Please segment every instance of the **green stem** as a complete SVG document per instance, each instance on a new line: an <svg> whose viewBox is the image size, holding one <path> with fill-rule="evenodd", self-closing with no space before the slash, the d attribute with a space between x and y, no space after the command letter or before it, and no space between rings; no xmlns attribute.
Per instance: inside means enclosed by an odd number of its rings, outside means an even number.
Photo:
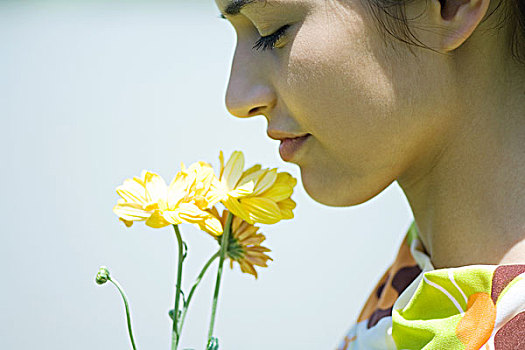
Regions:
<svg viewBox="0 0 525 350"><path fill-rule="evenodd" d="M212 256L204 266L201 271L196 280L191 290L185 303L183 312L179 325L179 334L183 333L182 332L182 329L187 312L189 308L189 305L192 299L192 297L196 289L203 277L209 267L215 260L215 259L219 257L220 253L219 251Z"/></svg>
<svg viewBox="0 0 525 350"><path fill-rule="evenodd" d="M121 295L123 299L125 307L127 320L128 330L129 335L133 349L134 350L136 350L136 347L133 336L131 323L131 319L128 301L126 296L122 288L117 281L108 276L108 281L112 283L117 288Z"/></svg>
<svg viewBox="0 0 525 350"><path fill-rule="evenodd" d="M178 245L178 261L177 278L175 296L175 301L173 314L172 341L171 350L176 350L180 339L180 335L178 329L177 323L179 318L179 306L181 290L182 274L182 267L184 258L183 253L183 243L181 235L179 230L178 225L173 225L177 239Z"/></svg>
<svg viewBox="0 0 525 350"><path fill-rule="evenodd" d="M219 293L221 279L222 275L223 265L228 248L229 238L231 231L231 225L234 214L228 213L228 215L224 231L222 236L220 253L220 257L217 276L214 295L213 302L211 318L209 327L208 338L208 344L213 336L213 332L216 314L217 304Z"/></svg>

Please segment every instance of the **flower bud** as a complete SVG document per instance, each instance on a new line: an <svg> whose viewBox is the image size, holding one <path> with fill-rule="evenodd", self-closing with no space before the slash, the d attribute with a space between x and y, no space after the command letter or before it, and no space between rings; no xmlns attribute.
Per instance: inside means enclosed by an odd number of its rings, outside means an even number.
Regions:
<svg viewBox="0 0 525 350"><path fill-rule="evenodd" d="M100 285L105 284L109 279L109 271L106 266L101 266L96 276L96 283Z"/></svg>

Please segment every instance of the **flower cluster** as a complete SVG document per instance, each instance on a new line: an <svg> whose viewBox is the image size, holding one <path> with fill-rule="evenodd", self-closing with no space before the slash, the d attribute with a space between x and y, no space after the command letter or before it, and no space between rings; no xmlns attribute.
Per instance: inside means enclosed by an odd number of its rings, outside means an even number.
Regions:
<svg viewBox="0 0 525 350"><path fill-rule="evenodd" d="M244 155L236 150L225 164L222 151L220 155L220 174L216 176L210 164L203 162L197 162L186 168L182 164L182 168L168 186L162 177L150 171L143 171L140 177L125 180L123 184L116 189L121 198L113 210L128 227L135 221L144 221L150 227L157 228L184 223L196 224L201 230L218 235L222 235L222 227L217 216L212 213L211 209L220 202L232 213L249 223L274 224L283 219L291 219L296 204L290 197L297 182L289 173L279 172L275 169L264 169L258 164L244 171Z"/></svg>
<svg viewBox="0 0 525 350"><path fill-rule="evenodd" d="M256 165L244 171L244 157L241 152L237 151L232 154L225 166L222 151L220 155L220 196L225 207L235 215L250 223L274 224L283 219L293 219L293 210L296 204L290 197L297 182L288 172L277 172L277 169L262 169L261 165Z"/></svg>
<svg viewBox="0 0 525 350"><path fill-rule="evenodd" d="M222 234L222 226L216 217L208 211L221 199L217 197L218 191L214 190L218 182L210 165L203 162L198 162L187 168L183 166L168 187L163 178L157 174L149 171L143 171L140 177L125 180L123 184L116 189L121 198L113 210L128 227L135 221L144 221L150 227L157 228L184 223L196 224L201 229L218 235Z"/></svg>
<svg viewBox="0 0 525 350"><path fill-rule="evenodd" d="M213 336L219 289L225 259L230 259L231 269L234 262L238 263L242 272L258 277L255 266L266 267L271 257L267 255L271 250L261 245L266 238L255 224L273 224L285 219L292 219L295 202L290 198L297 183L296 179L286 172L279 172L275 169L265 168L258 164L246 169L244 155L236 150L225 164L223 152L219 154L220 167L217 175L211 165L205 162L197 162L186 168L183 163L181 169L168 185L161 176L153 172L145 170L140 175L124 181L117 189L117 193L120 197L112 210L128 228L136 221L144 221L146 225L155 228L162 228L173 224L178 244L178 263L174 306L170 313L172 320L172 350L177 350L184 322L192 296L207 270L215 259L219 259L208 337L208 350L218 350L218 339ZM183 223L192 224L216 239L221 248L206 263L197 278L187 297L182 292L182 277L183 265L188 249L183 239L178 225ZM122 289L116 280L110 277L108 269L101 266L95 280L99 285L110 281L119 291L124 301L128 325L128 330L133 349L136 349L133 337L127 299ZM220 215L217 207L220 203L225 208Z"/></svg>

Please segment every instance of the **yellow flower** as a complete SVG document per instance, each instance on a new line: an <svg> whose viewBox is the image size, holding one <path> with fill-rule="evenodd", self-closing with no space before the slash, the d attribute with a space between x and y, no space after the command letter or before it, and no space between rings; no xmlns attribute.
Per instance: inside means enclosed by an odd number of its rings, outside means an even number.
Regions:
<svg viewBox="0 0 525 350"><path fill-rule="evenodd" d="M231 156L225 166L223 152L220 153L221 170L219 175L222 192L222 203L235 215L240 217L250 224L258 223L267 224L273 224L283 219L293 219L293 210L296 205L290 197L297 182L289 173L283 172L278 173L276 169L262 169L261 165L256 165L244 171L244 156L242 152L236 151Z"/></svg>
<svg viewBox="0 0 525 350"><path fill-rule="evenodd" d="M229 239L227 255L230 259L230 266L233 270L234 261L238 263L242 272L251 274L257 278L258 274L253 265L263 267L267 267L267 260L273 260L266 253L272 251L260 244L267 238L262 234L257 232L259 228L250 224L235 215L232 221L232 230ZM222 218L214 208L213 212L220 220L224 226L228 215L228 210L224 210Z"/></svg>
<svg viewBox="0 0 525 350"><path fill-rule="evenodd" d="M219 181L214 172L213 168L207 163L201 161L191 165L186 169L183 163L182 166L182 170L176 175L184 178L184 182L187 187L184 188L186 200L193 200L198 207L202 210L206 210L212 208L215 204L219 202L221 198L216 189L219 185ZM177 176L174 182L177 182Z"/></svg>
<svg viewBox="0 0 525 350"><path fill-rule="evenodd" d="M172 224L191 223L208 232L218 235L222 234L222 227L219 221L209 211L220 199L216 191L210 191L218 185L218 180L215 176L210 165L200 161L178 172L168 187L164 180L157 174L147 171L143 171L140 177L125 180L123 184L116 189L121 198L113 210L128 227L135 221L146 221L146 225L155 228L160 228Z"/></svg>
<svg viewBox="0 0 525 350"><path fill-rule="evenodd" d="M158 202L161 197L166 197L162 187L166 186L163 179L155 173L143 170L140 177L135 177L131 179L126 179L122 185L117 188L117 194L121 197L113 209L114 213L129 227L136 221L146 221L146 225L153 227L161 227L169 225L163 218L158 208Z"/></svg>
<svg viewBox="0 0 525 350"><path fill-rule="evenodd" d="M161 206L164 211L164 218L172 224L176 224L184 222L196 224L201 230L218 235L222 234L222 226L217 218L211 214L210 210L221 198L216 189L219 185L219 181L215 175L212 167L208 163L202 162L193 163L187 170L182 164L182 169L176 176L170 185L168 192L167 204Z"/></svg>

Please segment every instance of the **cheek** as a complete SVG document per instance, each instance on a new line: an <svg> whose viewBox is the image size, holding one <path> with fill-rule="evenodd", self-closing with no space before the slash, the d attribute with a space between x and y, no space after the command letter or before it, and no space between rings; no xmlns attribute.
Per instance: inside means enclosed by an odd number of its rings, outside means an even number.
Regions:
<svg viewBox="0 0 525 350"><path fill-rule="evenodd" d="M380 50L370 34L357 14L346 14L346 18L334 18L329 25L322 21L316 22L315 18L305 22L292 44L283 72L280 91L292 115L305 129L313 134L323 147L337 154L362 154L362 150L369 149L371 143L378 145L378 140L386 137L385 133L389 128L383 119L390 114L394 98L390 77L378 61L377 54Z"/></svg>
<svg viewBox="0 0 525 350"><path fill-rule="evenodd" d="M403 173L417 153L422 151L430 137L438 134L448 112L443 106L440 86L445 86L445 78L438 73L443 72L430 57L418 52L419 59L414 58L403 45L387 52L382 38L356 13L349 12L343 17L334 19L327 25L325 16L313 17L304 23L291 44L287 58L281 61L277 88L291 115L301 126L303 131L312 133L315 139L308 151L308 155L300 165L304 186L313 198L327 205L353 205L361 203L375 196Z"/></svg>

